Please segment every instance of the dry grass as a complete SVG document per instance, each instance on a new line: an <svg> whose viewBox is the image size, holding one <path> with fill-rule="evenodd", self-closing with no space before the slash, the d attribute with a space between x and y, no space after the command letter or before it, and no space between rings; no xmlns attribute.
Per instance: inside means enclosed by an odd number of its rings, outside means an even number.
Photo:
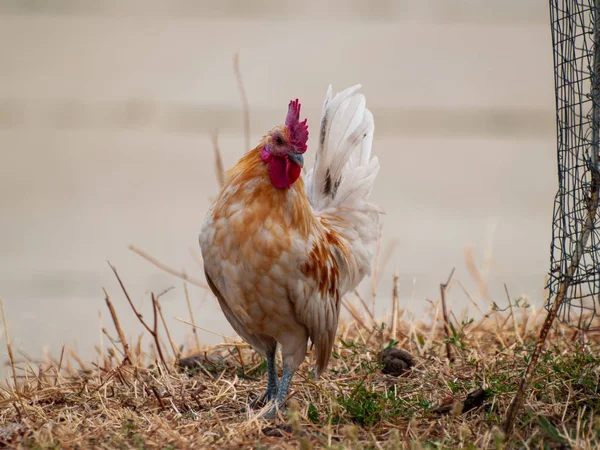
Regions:
<svg viewBox="0 0 600 450"><path fill-rule="evenodd" d="M318 382L312 378L310 356L295 377L286 412L273 421L259 418L258 411L247 411L248 402L266 386L265 362L242 342L229 342L199 351L193 337L182 353L199 355L195 365L174 355L182 350L163 342L168 335L161 326L159 296L153 295L154 320L146 327L155 344L146 352L138 341L126 343L110 335L124 333L104 330L113 345L108 350L98 348L101 364L86 363L67 349L57 358L36 366L29 364L14 367L18 388L10 381L0 387L0 444L13 448L457 448L598 448L600 437L600 335L582 334L558 325L552 332L547 349L543 354L513 436L507 441L498 430L526 365L544 315L534 313L518 298L502 311L495 307L479 320L449 320L449 339L438 302L428 320L415 323L404 322L402 308L394 312L397 322L391 326L372 320L359 304L344 303L355 320L341 324L330 368ZM416 365L398 377L384 374L377 354L383 349L395 345L412 353ZM467 412L462 400L480 387L484 390ZM451 348L453 363L447 360L447 343Z"/></svg>
<svg viewBox="0 0 600 450"><path fill-rule="evenodd" d="M160 294L151 294L152 319L145 318L137 311L117 271L111 266L123 290L123 301L127 301L153 343L150 349L141 348L142 337L128 343L108 293L105 299L115 330L102 330L110 344L108 348L97 347L97 363L87 363L69 349L43 363L14 364L6 322L4 326L13 378L0 385L0 447L19 448L341 448L395 449L400 448L555 448L600 449L600 333L583 333L555 324L539 363L512 436L506 439L499 430L534 346L545 314L536 313L521 299L509 299L502 310L491 299L482 273L477 270L471 252L467 251L467 266L492 310L480 314L481 319L456 318L443 301L453 275L440 286L440 299L432 306L430 315L419 322L404 321L395 276L390 317L378 322L372 312L378 290L379 244L369 305L355 290L356 303L343 298L343 305L352 320L341 324L328 370L319 380L313 380L310 354L294 378L287 409L272 421L259 418L260 411L248 410L248 403L266 387L266 363L243 342L229 342L203 349L193 328L187 343L178 348L172 341L160 305ZM399 376L390 375L389 359L379 360L381 351L395 346L411 353L413 365ZM207 289L206 283L164 265L133 245L129 248L162 270L202 289ZM233 62L243 107L245 141L249 135L248 105L236 54ZM216 157L217 178L222 185L223 169L215 131L213 141ZM180 296L192 312L186 283ZM384 266L394 248L391 244L381 258ZM193 315L188 324L196 326ZM406 367L406 360L395 367Z"/></svg>

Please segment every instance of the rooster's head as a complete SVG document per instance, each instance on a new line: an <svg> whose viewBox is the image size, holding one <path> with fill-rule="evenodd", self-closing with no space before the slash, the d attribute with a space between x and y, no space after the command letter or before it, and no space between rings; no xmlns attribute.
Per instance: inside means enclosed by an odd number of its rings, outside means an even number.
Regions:
<svg viewBox="0 0 600 450"><path fill-rule="evenodd" d="M265 136L261 154L262 160L268 164L269 168L269 175L272 183L277 189L289 188L299 177L304 162L302 154L307 150L308 128L306 124L306 119L300 122L300 104L298 99L289 102L288 113L286 119L285 124L274 128Z"/></svg>

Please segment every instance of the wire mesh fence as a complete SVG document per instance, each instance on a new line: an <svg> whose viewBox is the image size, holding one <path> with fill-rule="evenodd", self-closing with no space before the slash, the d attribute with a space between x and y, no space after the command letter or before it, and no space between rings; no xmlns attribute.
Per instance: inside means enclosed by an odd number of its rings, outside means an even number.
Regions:
<svg viewBox="0 0 600 450"><path fill-rule="evenodd" d="M556 98L558 173L559 188L555 199L549 285L548 310L556 302L560 303L558 319L583 329L590 328L600 308L600 215L599 211L600 179L599 153L600 131L600 55L598 49L600 38L600 0L550 0Z"/></svg>

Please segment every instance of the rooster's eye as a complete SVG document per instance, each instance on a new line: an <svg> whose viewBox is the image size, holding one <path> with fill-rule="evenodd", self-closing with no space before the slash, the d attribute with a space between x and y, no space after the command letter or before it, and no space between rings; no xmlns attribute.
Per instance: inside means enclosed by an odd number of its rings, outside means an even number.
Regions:
<svg viewBox="0 0 600 450"><path fill-rule="evenodd" d="M281 137L280 136L276 136L274 140L277 145L282 145L283 143L283 141Z"/></svg>

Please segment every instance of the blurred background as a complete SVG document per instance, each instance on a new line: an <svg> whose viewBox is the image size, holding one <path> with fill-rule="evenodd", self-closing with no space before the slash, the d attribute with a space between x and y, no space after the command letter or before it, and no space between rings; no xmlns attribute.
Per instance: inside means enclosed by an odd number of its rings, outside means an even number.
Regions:
<svg viewBox="0 0 600 450"><path fill-rule="evenodd" d="M14 346L37 360L45 350L57 355L64 343L91 359L103 325L115 335L104 301L103 286L111 296L128 336L136 336L140 330L106 261L115 264L135 302L149 315L149 292L175 287L161 299L175 342L182 343L190 328L174 319L188 316L182 282L155 267L127 249L132 243L172 267L202 279L197 236L207 208L218 189L211 136L216 129L226 169L233 165L245 150L241 103L231 60L237 51L248 100L252 146L269 128L284 121L289 99L299 98L312 129L307 160L312 161L322 99L330 82L336 91L360 82L376 122L374 148L383 165L372 197L385 211L376 312L390 312L393 272L399 271L400 305L418 319L439 296L439 286L456 266L455 278L484 310L490 305L464 263L469 248L488 285L490 299L505 306L505 282L512 297L524 295L538 308L544 304L545 276L548 270L552 208L556 184L554 97L551 38L547 4L538 0L507 0L500 2L445 0L332 1L304 0L223 1L161 0L1 0L0 7L0 289ZM234 335L215 302L201 288L189 288L197 324L225 335ZM457 284L447 295L456 317L466 307L473 316L478 312ZM372 287L369 279L359 290L370 304ZM200 340L209 345L222 339L200 331ZM0 358L6 360L5 340L1 336Z"/></svg>

